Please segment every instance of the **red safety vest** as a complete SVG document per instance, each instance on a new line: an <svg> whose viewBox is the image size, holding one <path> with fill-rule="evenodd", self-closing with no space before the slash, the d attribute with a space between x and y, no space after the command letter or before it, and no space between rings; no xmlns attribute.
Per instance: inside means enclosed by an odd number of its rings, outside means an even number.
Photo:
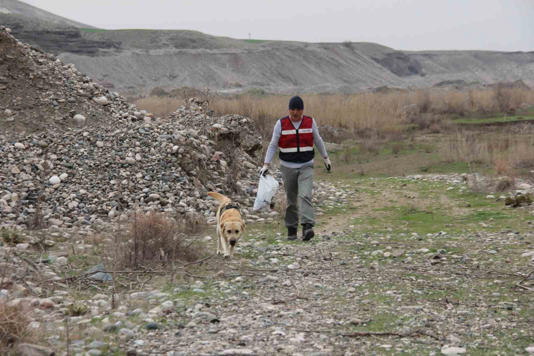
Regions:
<svg viewBox="0 0 534 356"><path fill-rule="evenodd" d="M279 159L289 162L303 163L312 160L314 156L313 123L313 119L307 116L303 116L299 129L296 129L291 120L288 116L281 119L281 133L278 145L280 150Z"/></svg>

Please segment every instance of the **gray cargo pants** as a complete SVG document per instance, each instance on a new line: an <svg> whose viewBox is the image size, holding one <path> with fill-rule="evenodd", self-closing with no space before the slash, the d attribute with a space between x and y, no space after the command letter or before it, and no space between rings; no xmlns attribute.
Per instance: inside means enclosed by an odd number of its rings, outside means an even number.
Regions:
<svg viewBox="0 0 534 356"><path fill-rule="evenodd" d="M313 166L308 166L300 168L289 168L284 166L280 166L286 193L286 203L287 205L284 219L286 227L291 227L298 228L300 214L300 224L309 224L314 225L314 211L312 203L313 175Z"/></svg>

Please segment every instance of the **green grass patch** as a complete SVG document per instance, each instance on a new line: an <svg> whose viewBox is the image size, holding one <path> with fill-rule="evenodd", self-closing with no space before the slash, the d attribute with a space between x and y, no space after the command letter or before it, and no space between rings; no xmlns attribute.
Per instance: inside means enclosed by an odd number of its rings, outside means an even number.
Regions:
<svg viewBox="0 0 534 356"><path fill-rule="evenodd" d="M244 41L248 43L258 44L267 42L267 40L251 39L245 39Z"/></svg>
<svg viewBox="0 0 534 356"><path fill-rule="evenodd" d="M109 31L105 29L93 28L79 28L80 31L90 33L104 32Z"/></svg>
<svg viewBox="0 0 534 356"><path fill-rule="evenodd" d="M515 116L492 117L488 118L466 118L456 119L452 120L453 123L461 125L482 125L506 123L532 121L534 120L534 116L522 116L519 115Z"/></svg>
<svg viewBox="0 0 534 356"><path fill-rule="evenodd" d="M470 166L467 162L459 161L442 161L429 165L420 167L420 172L423 173L470 173L474 168L479 172L481 167L476 167Z"/></svg>

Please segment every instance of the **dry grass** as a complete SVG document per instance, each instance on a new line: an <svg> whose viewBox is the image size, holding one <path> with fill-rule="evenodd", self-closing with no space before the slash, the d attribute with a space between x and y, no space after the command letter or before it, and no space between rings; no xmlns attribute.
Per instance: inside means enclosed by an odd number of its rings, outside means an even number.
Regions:
<svg viewBox="0 0 534 356"><path fill-rule="evenodd" d="M522 170L532 170L534 167L534 135L528 133L528 128L525 128L525 132L522 136L514 132L502 133L458 132L450 138L449 143L440 152L444 160L459 162L466 162L469 164L484 164L491 168L495 174L500 175L514 176L523 174Z"/></svg>
<svg viewBox="0 0 534 356"><path fill-rule="evenodd" d="M7 303L0 302L0 354L8 353L15 344L31 340L33 336L29 328L30 320L27 311L20 306L8 306Z"/></svg>
<svg viewBox="0 0 534 356"><path fill-rule="evenodd" d="M135 104L140 108L152 113L158 117L162 117L167 115L177 110L177 108L184 104L184 100L180 98L151 96L149 97L143 98L136 101Z"/></svg>
<svg viewBox="0 0 534 356"><path fill-rule="evenodd" d="M379 93L364 93L347 95L337 94L332 95L320 94L302 95L305 102L305 111L316 118L322 127L342 128L353 136L362 137L393 135L406 130L412 123L418 128L439 132L445 121L452 116L483 115L502 113L513 113L534 103L534 90L497 86L496 88L467 90L433 89ZM227 96L213 95L209 96L209 108L219 114L240 114L254 119L260 131L265 137L269 136L275 121L286 114L289 95L258 95L244 94L236 96ZM137 100L136 105L162 117L176 110L183 102L181 97L153 96Z"/></svg>
<svg viewBox="0 0 534 356"><path fill-rule="evenodd" d="M198 245L194 244L187 240L186 232L192 231L199 223L190 217L179 222L161 213L150 212L148 213L135 213L131 216L129 225L124 233L116 235L112 248L113 252L113 261L116 267L129 268L136 268L145 266L156 263L164 263L175 260L192 261L200 257L200 250Z"/></svg>

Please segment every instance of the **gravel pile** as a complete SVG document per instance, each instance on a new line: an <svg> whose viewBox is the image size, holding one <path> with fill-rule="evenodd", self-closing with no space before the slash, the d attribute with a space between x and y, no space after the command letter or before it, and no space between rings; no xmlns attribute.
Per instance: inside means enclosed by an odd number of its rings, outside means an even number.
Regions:
<svg viewBox="0 0 534 356"><path fill-rule="evenodd" d="M24 134L46 130L65 131L72 127L106 125L111 121L137 120L142 118L140 114L135 115L136 110L117 93L112 92L95 83L87 76L81 73L71 64L64 64L52 54L42 52L16 40L10 33L9 29L0 26L0 128L3 136L14 137Z"/></svg>
<svg viewBox="0 0 534 356"><path fill-rule="evenodd" d="M64 65L52 55L40 52L16 40L5 27L0 27L0 126L0 221L5 225L79 226L116 218L130 209L165 211L172 213L210 215L213 202L207 200L206 191L217 190L229 195L248 206L252 203L257 176L256 168L261 142L251 119L236 115L214 118L204 111L200 100L192 99L169 118L160 119L127 103L119 94L110 92L79 72L71 65Z"/></svg>
<svg viewBox="0 0 534 356"><path fill-rule="evenodd" d="M196 114L184 107L170 120L154 120L146 117L142 122L122 121L112 121L105 127L86 127L59 133L47 131L26 136L16 141L0 140L2 151L0 159L0 216L2 220L20 224L28 224L40 213L45 224L70 226L96 223L101 218L114 218L133 208L184 214L189 212L210 215L212 206L205 193L210 190L221 191L248 205L252 202L257 175L256 152L261 146L259 137L242 135L253 131L250 119L235 115L211 120L207 115L203 119L204 129L188 127L185 122Z"/></svg>

